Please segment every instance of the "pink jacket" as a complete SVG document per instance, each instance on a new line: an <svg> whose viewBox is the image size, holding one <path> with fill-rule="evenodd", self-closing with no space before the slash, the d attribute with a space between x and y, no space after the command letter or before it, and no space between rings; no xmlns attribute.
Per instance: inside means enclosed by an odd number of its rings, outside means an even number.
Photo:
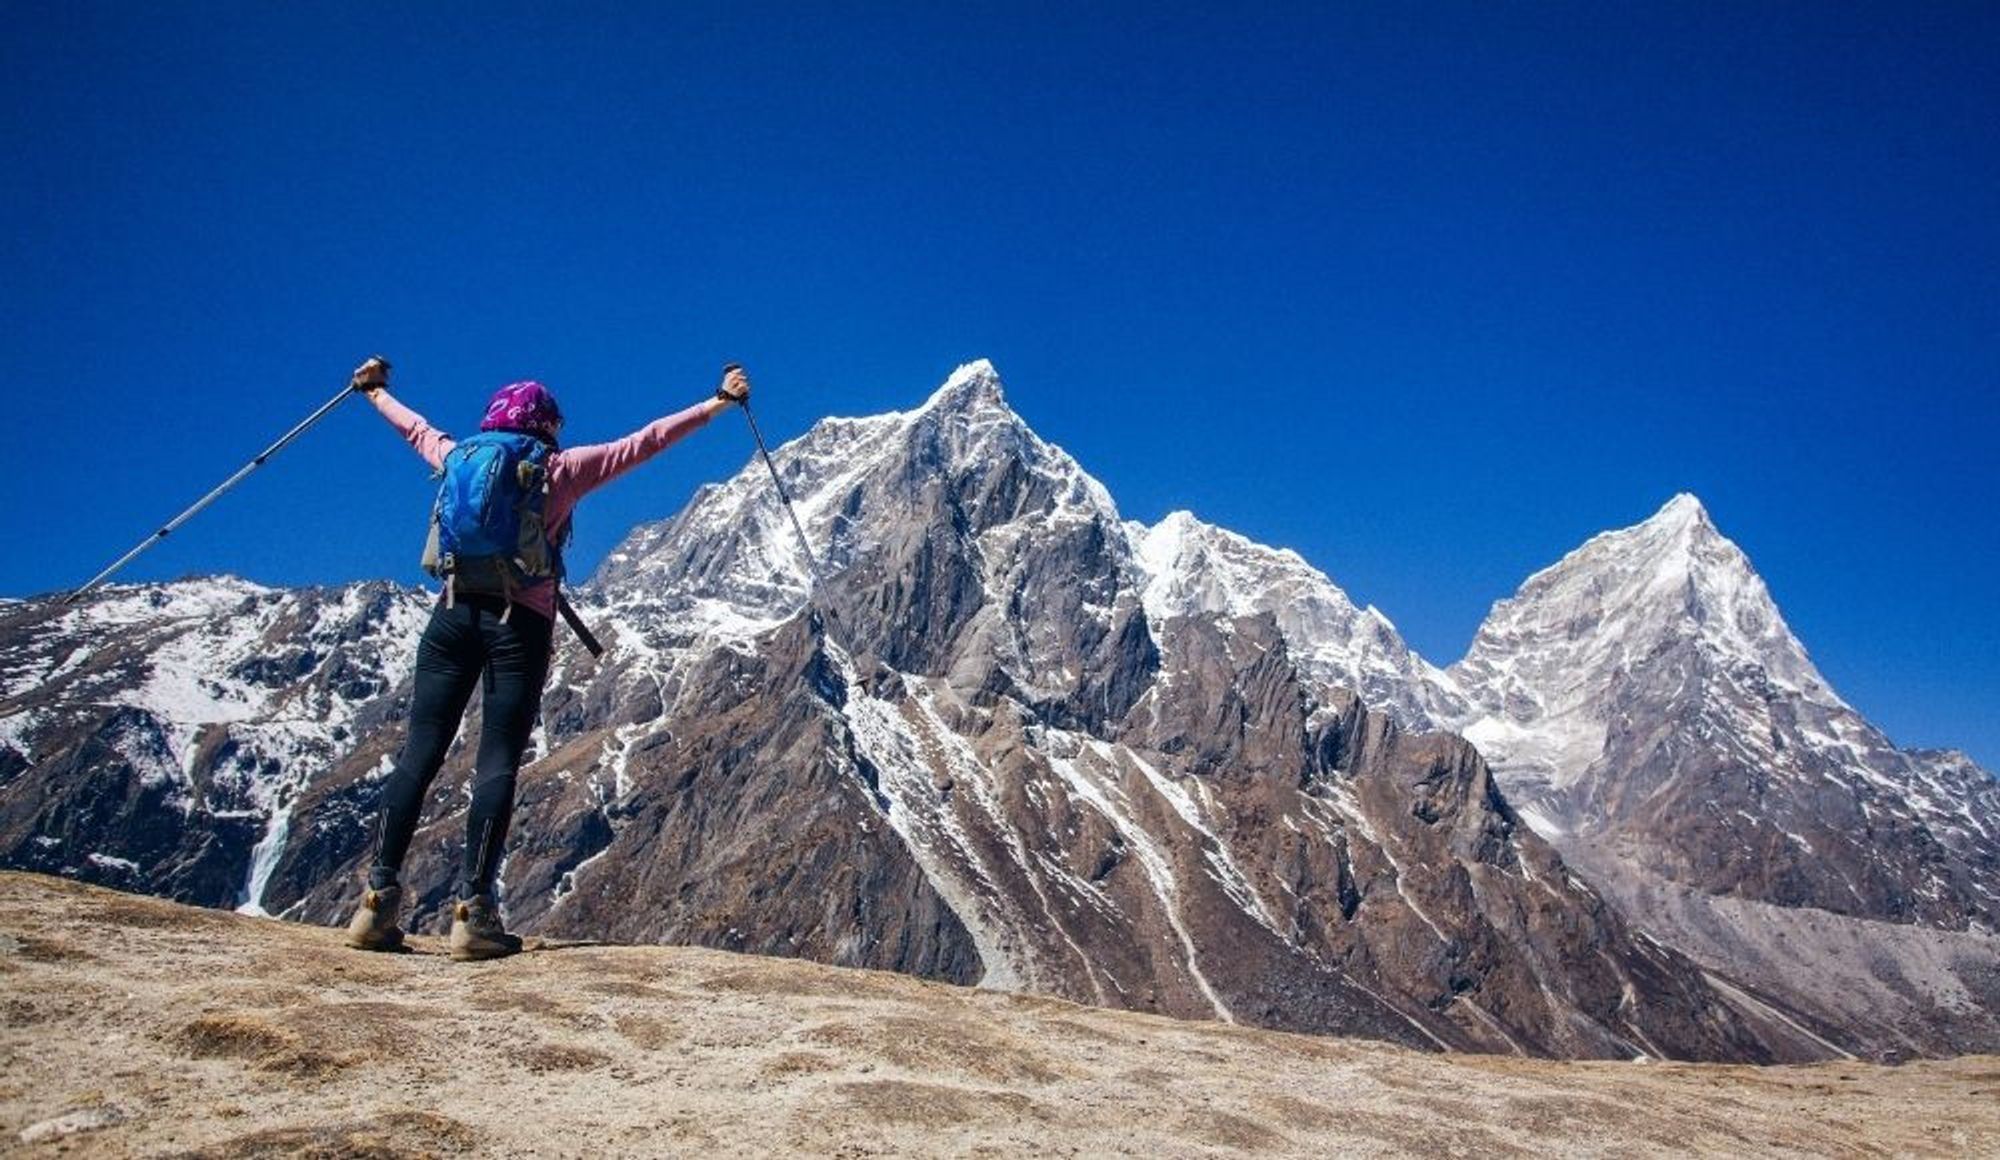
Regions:
<svg viewBox="0 0 2000 1160"><path fill-rule="evenodd" d="M559 541L576 505L584 495L634 468L710 420L712 410L704 403L656 420L624 438L606 443L564 448L552 454L549 471L550 488L545 513L551 540ZM397 400L385 388L370 397L381 414L435 470L457 442ZM517 591L516 602L554 619L556 583L546 581Z"/></svg>

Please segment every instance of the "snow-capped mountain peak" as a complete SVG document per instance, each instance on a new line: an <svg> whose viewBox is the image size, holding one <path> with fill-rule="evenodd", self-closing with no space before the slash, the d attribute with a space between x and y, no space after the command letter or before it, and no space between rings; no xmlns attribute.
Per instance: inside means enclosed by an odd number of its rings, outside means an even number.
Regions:
<svg viewBox="0 0 2000 1160"><path fill-rule="evenodd" d="M1766 586L1743 552L1718 530L1698 498L1682 492L1642 523L1595 536L1556 564L1531 576L1513 598L1496 603L1467 657L1449 671L1459 687L1483 689L1487 712L1526 726L1570 711L1577 703L1601 696L1610 684L1677 642L1692 642L1724 669L1757 668L1776 686L1828 707L1842 706L1786 624ZM1587 756L1580 751L1563 763L1573 768Z"/></svg>
<svg viewBox="0 0 2000 1160"><path fill-rule="evenodd" d="M1117 509L1107 491L1060 448L1041 439L1007 403L998 371L982 358L960 366L917 408L860 418L828 418L772 450L772 459L818 563L820 582L833 581L884 546L921 532L947 497L955 509L950 535L972 537L992 561L1006 556L1012 544L1059 525L1118 524ZM591 587L637 622L673 633L743 641L769 630L805 608L811 597L811 569L765 465L753 458L730 480L702 489L688 507L671 520L638 527L607 559Z"/></svg>
<svg viewBox="0 0 2000 1160"><path fill-rule="evenodd" d="M1944 759L1901 751L1835 694L1790 630L1762 578L1695 497L1683 493L1638 525L1597 535L1494 606L1466 658L1450 668L1433 693L1434 715L1478 746L1522 815L1547 836L1616 833L1667 878L1706 889L1878 918L1958 923L1991 900L1966 867L1991 856L1990 834L1968 815L1966 802L1993 793L1980 777ZM1903 829L1924 837L1882 840Z"/></svg>
<svg viewBox="0 0 2000 1160"><path fill-rule="evenodd" d="M1466 657L1448 670L1446 686L1469 699L1470 707L1446 715L1520 786L1562 789L1576 782L1603 751L1610 720L1606 707L1622 686L1686 647L1705 660L1698 672L1792 692L1823 707L1844 707L1812 664L1745 555L1718 530L1695 496L1682 492L1642 523L1597 535L1554 565L1532 575L1513 597L1495 604Z"/></svg>
<svg viewBox="0 0 2000 1160"><path fill-rule="evenodd" d="M1266 547L1228 530L1204 522L1185 510L1172 512L1155 525L1129 524L1137 556L1148 576L1145 597L1148 611L1158 617L1206 613L1240 616L1275 611L1289 593L1277 590L1282 586L1296 586L1345 613L1357 611L1350 599L1323 573L1313 568L1292 550Z"/></svg>
<svg viewBox="0 0 2000 1160"><path fill-rule="evenodd" d="M979 358L957 367L945 381L914 413L995 409L1011 410L1006 403L1003 384L996 368L989 359Z"/></svg>
<svg viewBox="0 0 2000 1160"><path fill-rule="evenodd" d="M1052 471L1072 480L1086 475L1069 456L1042 440L1009 404L998 373L989 361L981 359L961 366L918 409L893 416L902 433L900 442L914 470L976 469L995 460L1019 458L1037 470Z"/></svg>
<svg viewBox="0 0 2000 1160"><path fill-rule="evenodd" d="M1663 507L1645 522L1652 523L1657 521L1688 525L1700 523L1710 523L1709 515L1705 506L1697 496L1688 492L1681 492L1672 497Z"/></svg>
<svg viewBox="0 0 2000 1160"><path fill-rule="evenodd" d="M1353 689L1406 724L1425 725L1429 721L1416 694L1430 668L1411 652L1388 619L1372 607L1360 608L1330 578L1290 549L1272 548L1203 521L1185 511L1175 511L1151 527L1136 522L1125 525L1134 557L1145 575L1142 597L1148 616L1158 623L1180 616L1242 617L1269 614L1303 669L1342 687Z"/></svg>

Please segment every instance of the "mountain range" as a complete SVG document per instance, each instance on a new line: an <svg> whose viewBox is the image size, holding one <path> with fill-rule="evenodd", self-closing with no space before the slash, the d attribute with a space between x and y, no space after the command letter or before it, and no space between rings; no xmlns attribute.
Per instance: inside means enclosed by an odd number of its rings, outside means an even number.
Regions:
<svg viewBox="0 0 2000 1160"><path fill-rule="evenodd" d="M1746 558L1688 495L1634 527L1596 537L1495 606L1465 659L1439 669L1306 561L1177 512L1153 526L1123 520L1107 490L1009 408L995 371L967 365L913 411L821 422L775 456L822 567L816 585L762 464L700 490L675 518L635 528L575 597L611 648L597 660L566 639L553 666L502 878L510 922L546 936L695 944L869 967L1130 1009L1456 1049L1572 1057L1774 1061L1995 1049L2000 1043L2000 786L1962 753L1900 750L1827 687ZM332 923L354 905L376 792L397 747L425 595L385 582L286 591L223 578L112 588L74 607L40 599L0 605L0 863L216 905ZM470 757L460 746L437 783L407 875L417 925L435 925L448 905Z"/></svg>

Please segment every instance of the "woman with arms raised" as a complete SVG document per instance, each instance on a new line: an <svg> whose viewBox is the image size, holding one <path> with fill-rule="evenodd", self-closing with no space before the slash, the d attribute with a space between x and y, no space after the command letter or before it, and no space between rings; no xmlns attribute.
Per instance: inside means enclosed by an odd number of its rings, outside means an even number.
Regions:
<svg viewBox="0 0 2000 1160"><path fill-rule="evenodd" d="M498 958L520 950L521 940L504 929L494 895L495 879L508 830L518 769L535 724L551 658L553 623L571 514L580 498L655 455L732 404L748 401L749 383L740 368L729 368L714 398L660 419L614 442L567 448L558 443L564 419L553 395L540 382L514 382L493 394L477 435L457 442L395 399L387 390L387 363L371 358L355 372L352 383L442 478L424 564L445 586L418 646L408 735L381 795L375 850L363 898L347 929L351 947L386 951L402 949L400 872L425 800L474 692L483 682L482 723L474 764L466 839L450 941L453 959Z"/></svg>

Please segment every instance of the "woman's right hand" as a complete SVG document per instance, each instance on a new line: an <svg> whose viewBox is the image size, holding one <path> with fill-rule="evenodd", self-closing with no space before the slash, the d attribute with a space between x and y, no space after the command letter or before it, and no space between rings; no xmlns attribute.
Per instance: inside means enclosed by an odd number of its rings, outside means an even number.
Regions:
<svg viewBox="0 0 2000 1160"><path fill-rule="evenodd" d="M349 384L351 390L372 395L374 391L386 388L390 364L386 359L378 355L370 357L354 371Z"/></svg>
<svg viewBox="0 0 2000 1160"><path fill-rule="evenodd" d="M750 384L746 374L740 365L732 363L724 367L724 375L716 393L716 398L724 403L747 404L750 392Z"/></svg>

